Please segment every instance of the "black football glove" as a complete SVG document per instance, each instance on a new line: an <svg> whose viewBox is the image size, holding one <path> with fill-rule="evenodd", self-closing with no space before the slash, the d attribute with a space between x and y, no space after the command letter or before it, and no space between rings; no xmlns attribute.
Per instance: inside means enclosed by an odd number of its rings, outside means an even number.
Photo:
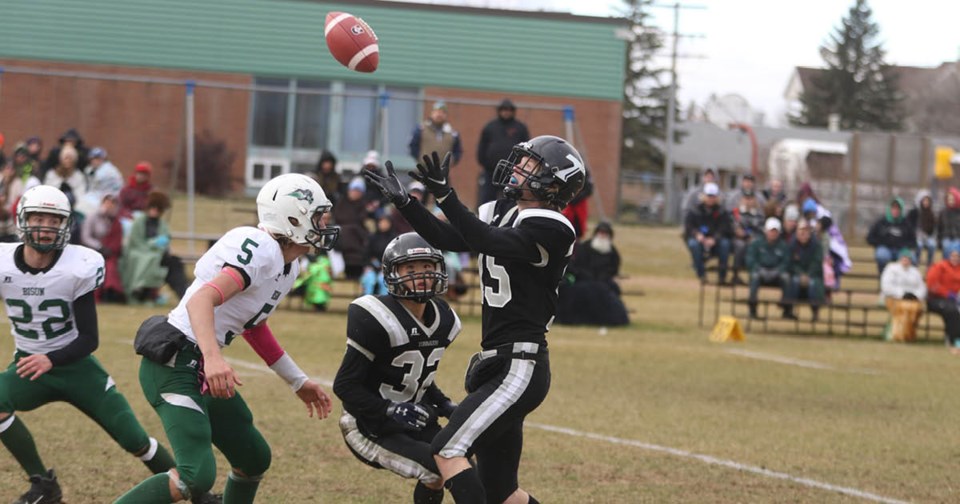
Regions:
<svg viewBox="0 0 960 504"><path fill-rule="evenodd" d="M404 403L391 403L387 408L386 415L409 430L419 431L426 426L431 414L424 408L417 404L406 402Z"/></svg>
<svg viewBox="0 0 960 504"><path fill-rule="evenodd" d="M401 208L407 205L410 201L410 197L397 176L391 161L385 161L386 175L381 174L376 170L363 170L364 177L368 182L376 187L381 193L385 197L394 204L397 208Z"/></svg>
<svg viewBox="0 0 960 504"><path fill-rule="evenodd" d="M451 189L449 177L449 171L451 160L451 153L447 152L441 163L438 152L434 151L431 156L423 155L423 162L417 164L417 171L411 172L411 176L422 183L433 195L439 199L446 197L450 193Z"/></svg>
<svg viewBox="0 0 960 504"><path fill-rule="evenodd" d="M458 404L449 399L441 404L437 404L435 408L436 413L439 417L448 418L452 415Z"/></svg>

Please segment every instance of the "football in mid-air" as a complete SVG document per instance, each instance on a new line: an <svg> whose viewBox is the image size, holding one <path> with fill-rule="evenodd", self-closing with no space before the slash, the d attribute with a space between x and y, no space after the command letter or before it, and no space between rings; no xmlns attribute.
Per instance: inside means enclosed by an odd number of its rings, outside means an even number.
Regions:
<svg viewBox="0 0 960 504"><path fill-rule="evenodd" d="M379 49L377 36L368 24L358 17L342 12L330 12L326 15L325 26L325 37L327 46L330 52L337 61L351 70L368 73L373 72L377 69L379 61Z"/></svg>

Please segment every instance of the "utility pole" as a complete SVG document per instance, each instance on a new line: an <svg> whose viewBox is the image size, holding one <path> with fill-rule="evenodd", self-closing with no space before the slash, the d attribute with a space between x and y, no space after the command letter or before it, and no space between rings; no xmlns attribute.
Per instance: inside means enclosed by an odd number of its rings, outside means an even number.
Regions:
<svg viewBox="0 0 960 504"><path fill-rule="evenodd" d="M676 199L674 177L673 145L675 133L675 116L677 85L677 73L676 68L678 56L679 26L680 9L703 9L707 7L696 5L682 5L678 2L671 4L652 4L653 7L668 8L673 9L673 24L671 48L671 59L670 80L665 141L665 165L664 169L665 199L666 210L663 214L664 223L676 223L678 206Z"/></svg>

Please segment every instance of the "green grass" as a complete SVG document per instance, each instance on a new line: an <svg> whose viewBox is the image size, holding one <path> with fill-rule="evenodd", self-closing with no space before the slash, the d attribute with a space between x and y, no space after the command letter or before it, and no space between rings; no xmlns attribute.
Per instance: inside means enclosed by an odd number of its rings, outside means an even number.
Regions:
<svg viewBox="0 0 960 504"><path fill-rule="evenodd" d="M960 450L957 360L937 345L894 345L874 340L749 334L743 344L711 344L696 323L697 287L676 228L620 227L616 235L630 286L645 290L645 296L628 298L634 325L601 334L596 328L556 327L549 334L553 380L549 397L528 421L679 449L903 500L922 502L953 502L959 489L954 481ZM542 502L574 503L591 502L854 502L855 497L661 452L527 427L520 480ZM260 502L295 503L321 502L350 503L409 502L413 483L363 465L347 452L334 419L309 420L293 394L274 375L237 367L246 384L241 389L274 453L274 463L261 487ZM46 463L57 469L70 504L108 502L147 476L145 469L77 411L60 403L21 415L34 434ZM344 348L344 315L281 311L270 320L274 331L303 368L318 378L332 379ZM164 440L156 415L144 401L136 379L138 363L130 345L137 324L155 311L146 308L101 306L101 346L97 353L151 434ZM462 372L470 354L478 348L480 327L477 318L465 318L463 334L445 355L436 381L453 397L461 397ZM13 500L25 487L20 469L8 454L0 454L0 502ZM811 369L732 354L729 349L747 350L756 354L816 362L830 369ZM254 363L259 360L244 343L229 347L226 356ZM217 489L223 489L226 462L219 458ZM0 338L0 353L12 351L11 338Z"/></svg>

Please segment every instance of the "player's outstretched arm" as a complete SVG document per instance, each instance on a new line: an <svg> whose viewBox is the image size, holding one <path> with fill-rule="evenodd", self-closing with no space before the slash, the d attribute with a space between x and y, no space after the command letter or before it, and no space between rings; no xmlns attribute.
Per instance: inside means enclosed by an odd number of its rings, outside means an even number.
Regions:
<svg viewBox="0 0 960 504"><path fill-rule="evenodd" d="M391 161L385 161L385 167L386 171L385 175L373 170L364 170L364 176L368 182L375 186L385 197L391 201L415 230L433 246L443 250L456 251L470 251L468 244L464 241L455 228L437 218L415 199L410 197L399 180Z"/></svg>
<svg viewBox="0 0 960 504"><path fill-rule="evenodd" d="M243 332L243 337L254 350L274 372L289 384L298 397L305 403L309 416L313 418L315 410L319 419L323 419L327 417L332 408L332 403L329 397L318 384L310 380L306 374L302 371L289 354L285 352L265 321Z"/></svg>

